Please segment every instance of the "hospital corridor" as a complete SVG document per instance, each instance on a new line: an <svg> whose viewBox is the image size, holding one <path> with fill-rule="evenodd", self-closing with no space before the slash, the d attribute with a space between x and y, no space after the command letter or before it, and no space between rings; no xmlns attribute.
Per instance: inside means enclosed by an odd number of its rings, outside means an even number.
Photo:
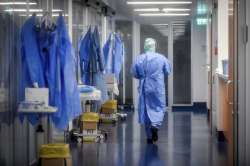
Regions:
<svg viewBox="0 0 250 166"><path fill-rule="evenodd" d="M0 166L250 166L250 46L249 42L250 0L0 0Z"/></svg>

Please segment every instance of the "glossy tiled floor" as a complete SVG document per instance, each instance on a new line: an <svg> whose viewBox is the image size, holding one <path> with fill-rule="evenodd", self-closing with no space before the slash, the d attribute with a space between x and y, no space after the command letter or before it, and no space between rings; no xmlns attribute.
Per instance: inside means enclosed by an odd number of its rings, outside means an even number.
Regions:
<svg viewBox="0 0 250 166"><path fill-rule="evenodd" d="M144 129L137 122L137 112L129 114L127 121L123 122L119 122L116 126L108 125L102 125L101 128L109 132L108 136L108 140L104 143L97 144L93 143L76 144L72 144L73 166L93 166L97 165L104 166L159 166L163 165L170 166L227 166L226 144L217 142L215 139L210 136L209 131L206 114L196 114L189 112L179 112L169 113L166 117L163 125L159 133L160 139L156 145L146 145Z"/></svg>

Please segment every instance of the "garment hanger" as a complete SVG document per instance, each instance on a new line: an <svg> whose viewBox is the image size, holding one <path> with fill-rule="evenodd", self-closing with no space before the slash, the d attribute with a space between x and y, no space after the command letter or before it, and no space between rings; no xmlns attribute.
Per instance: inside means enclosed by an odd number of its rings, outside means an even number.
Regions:
<svg viewBox="0 0 250 166"><path fill-rule="evenodd" d="M45 30L50 31L54 31L56 27L56 24L53 22L52 15L50 12L46 11L45 11L40 21L40 26L41 28L43 23L44 24Z"/></svg>

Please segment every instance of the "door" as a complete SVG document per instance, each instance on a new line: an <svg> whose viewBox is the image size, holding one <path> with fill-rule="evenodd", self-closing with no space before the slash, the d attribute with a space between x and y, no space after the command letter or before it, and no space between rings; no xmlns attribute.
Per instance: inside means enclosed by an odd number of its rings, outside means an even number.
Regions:
<svg viewBox="0 0 250 166"><path fill-rule="evenodd" d="M228 143L228 147L229 161L230 165L234 165L234 161L236 160L236 156L234 153L235 146L234 141L234 135L237 131L234 127L237 123L237 118L233 118L236 116L237 106L237 79L238 81L237 74L237 62L238 58L236 53L237 47L237 27L237 14L236 16L237 10L237 5L236 0L229 0L228 3L228 20L229 25L228 36L228 50L229 53L228 58L228 83L227 81L228 100L227 105L228 103L228 112L226 115L227 122L226 123L226 129L225 135L227 139Z"/></svg>
<svg viewBox="0 0 250 166"><path fill-rule="evenodd" d="M246 51L247 61L249 64L250 59L249 54L250 56L250 41L249 43L250 36L249 32L250 20L250 1L246 1L246 24L248 28L247 29L248 32L246 33L247 37L246 44ZM250 68L248 63L246 70L247 70L247 78L246 76L247 82L247 97L246 101L250 101L250 72L249 74ZM246 152L245 156L250 156L250 130L245 130L246 132ZM245 110L248 110L246 114L246 120L245 129L249 128L250 124L250 103L248 102L247 105L247 109ZM246 165L250 165L250 158L248 157L246 157Z"/></svg>
<svg viewBox="0 0 250 166"><path fill-rule="evenodd" d="M238 20L237 24L238 30L238 46L237 50L238 58L238 81L239 79L238 86L238 109L236 114L235 119L238 119L238 123L235 127L236 129L234 143L235 141L235 148L234 148L236 159L235 165L250 165L250 134L249 130L250 120L249 122L250 116L250 110L249 112L250 105L249 101L250 97L250 75L249 73L250 69L249 64L250 60L249 53L249 43L247 39L247 35L250 36L247 32L247 25L249 28L249 20L250 20L249 16L250 2L247 0L238 0Z"/></svg>
<svg viewBox="0 0 250 166"><path fill-rule="evenodd" d="M175 22L172 24L173 50L173 105L175 106L190 105L192 104L191 83L191 22L189 21L184 21L182 22Z"/></svg>

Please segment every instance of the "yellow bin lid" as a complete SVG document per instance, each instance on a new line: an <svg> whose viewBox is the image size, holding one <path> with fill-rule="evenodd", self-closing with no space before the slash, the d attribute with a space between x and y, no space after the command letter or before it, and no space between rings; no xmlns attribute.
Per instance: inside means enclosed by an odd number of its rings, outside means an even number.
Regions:
<svg viewBox="0 0 250 166"><path fill-rule="evenodd" d="M40 152L40 158L69 158L70 156L70 149L68 144L43 144L45 145L41 145Z"/></svg>
<svg viewBox="0 0 250 166"><path fill-rule="evenodd" d="M102 106L102 108L109 109L117 109L117 100L109 100L105 102Z"/></svg>
<svg viewBox="0 0 250 166"><path fill-rule="evenodd" d="M99 122L99 114L98 113L90 112L86 112L84 113L83 113L81 117L81 121L86 122Z"/></svg>

